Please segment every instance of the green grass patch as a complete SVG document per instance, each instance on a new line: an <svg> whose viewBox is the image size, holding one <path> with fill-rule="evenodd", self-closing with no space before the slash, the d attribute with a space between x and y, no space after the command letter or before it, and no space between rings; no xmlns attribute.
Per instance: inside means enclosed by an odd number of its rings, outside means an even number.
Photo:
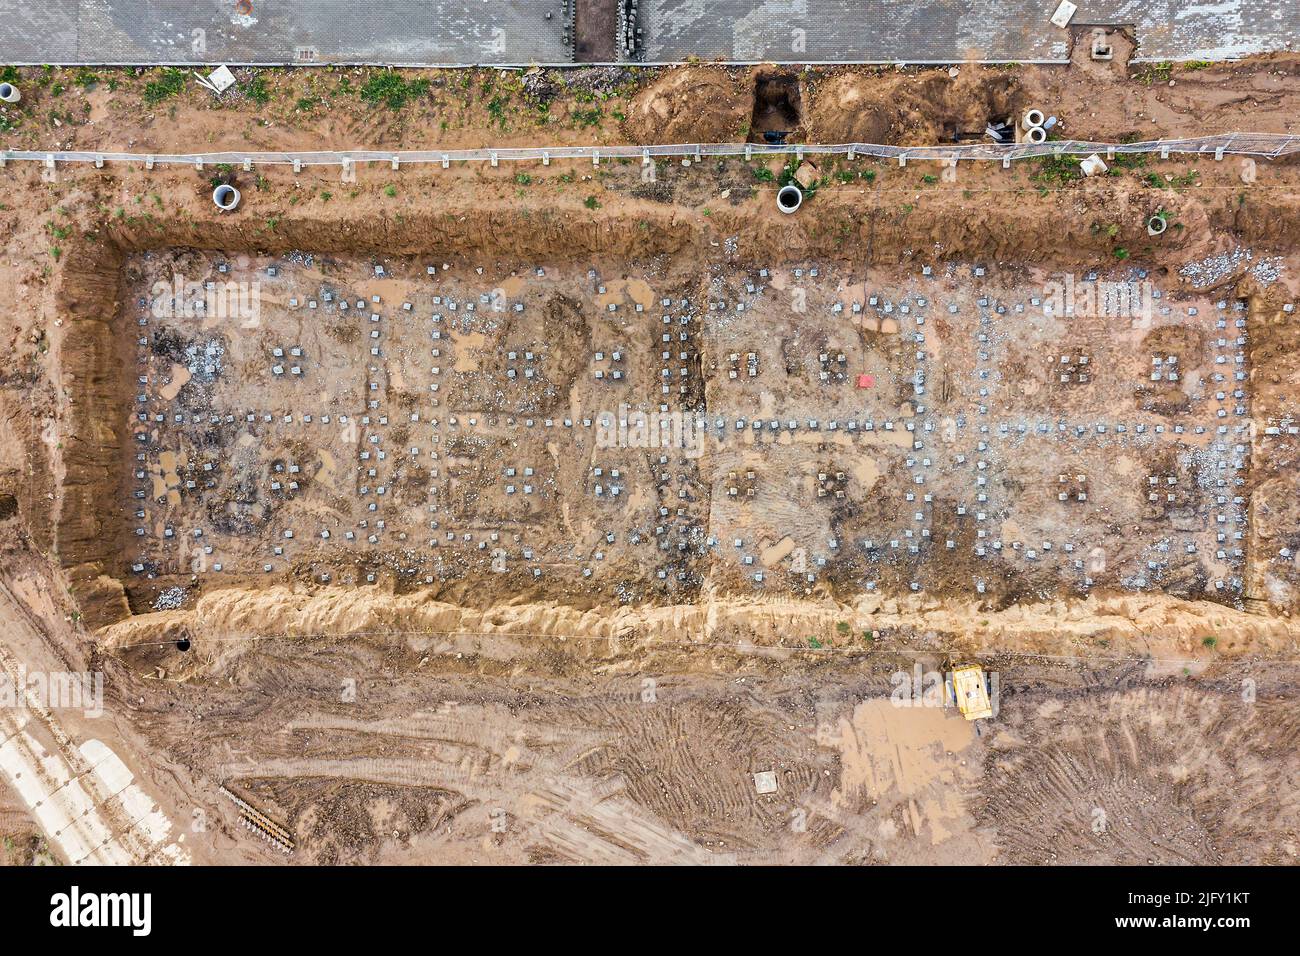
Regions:
<svg viewBox="0 0 1300 956"><path fill-rule="evenodd" d="M259 76L254 78L248 86L247 90L247 94L249 98L260 106L266 105L271 100L271 93L265 81L262 77Z"/></svg>
<svg viewBox="0 0 1300 956"><path fill-rule="evenodd" d="M1037 162L1037 166L1029 177L1030 181L1048 185L1061 185L1082 179L1083 175L1079 162L1075 157L1063 155L1042 156Z"/></svg>
<svg viewBox="0 0 1300 956"><path fill-rule="evenodd" d="M506 108L510 97L501 95L496 95L487 103L487 111L493 122L497 124L504 131L507 126L507 115Z"/></svg>
<svg viewBox="0 0 1300 956"><path fill-rule="evenodd" d="M1192 169L1188 173L1181 176L1171 176L1166 178L1154 172L1149 173L1142 179L1150 188L1167 188L1177 190L1183 188L1188 188L1196 185L1199 179L1199 173L1196 169Z"/></svg>
<svg viewBox="0 0 1300 956"><path fill-rule="evenodd" d="M180 69L172 68L165 68L156 79L146 83L143 93L143 97L146 103L153 105L178 95L185 87L186 79L186 73Z"/></svg>
<svg viewBox="0 0 1300 956"><path fill-rule="evenodd" d="M385 72L371 76L360 90L360 96L364 101L373 105L384 105L394 111L402 109L410 100L422 97L428 93L430 82L426 79L415 79L407 82L398 74L391 72Z"/></svg>
<svg viewBox="0 0 1300 956"><path fill-rule="evenodd" d="M1148 65L1136 78L1149 85L1156 82L1166 83L1171 79L1173 64L1169 62L1161 62Z"/></svg>

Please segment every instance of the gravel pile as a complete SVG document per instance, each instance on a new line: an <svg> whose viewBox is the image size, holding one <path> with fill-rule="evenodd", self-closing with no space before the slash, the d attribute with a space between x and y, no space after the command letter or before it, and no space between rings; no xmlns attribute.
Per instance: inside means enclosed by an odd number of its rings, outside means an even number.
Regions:
<svg viewBox="0 0 1300 956"><path fill-rule="evenodd" d="M180 609L188 596L188 589L180 587L173 587L160 592L153 605L154 610L163 611Z"/></svg>
<svg viewBox="0 0 1300 956"><path fill-rule="evenodd" d="M1238 247L1227 253L1210 256L1203 259L1187 263L1179 271L1179 275L1189 280L1194 287L1199 289L1214 286L1231 277L1253 258L1251 251Z"/></svg>

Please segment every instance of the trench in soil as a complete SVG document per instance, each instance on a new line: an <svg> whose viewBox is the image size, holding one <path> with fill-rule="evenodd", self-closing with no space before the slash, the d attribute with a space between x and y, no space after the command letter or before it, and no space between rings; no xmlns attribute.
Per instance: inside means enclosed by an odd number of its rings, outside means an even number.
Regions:
<svg viewBox="0 0 1300 956"><path fill-rule="evenodd" d="M863 273L848 263L699 261L700 235L678 228L658 234L660 260L637 259L614 247L624 222L593 232L558 223L533 233L526 255L502 245L499 217L486 215L421 251L421 232L365 238L367 224L301 224L277 254L258 250L234 224L207 230L217 250L194 251L191 236L118 237L65 269L60 295L72 322L67 365L76 434L96 436L70 451L58 546L91 627L155 608L170 588L381 584L482 606L509 596L576 605L693 602L702 590L760 598L775 593L967 594L996 607L1110 588L1146 588L1239 605L1246 562L1247 458L1219 428L1249 412L1249 394L1240 382L1213 380L1248 310L1243 303L1165 295L1151 324L1043 314L1041 299L1061 274L1053 266L996 271L967 262ZM174 279L261 284L260 324L247 328L215 316L157 318L153 298L175 294ZM1096 284L1140 281L1131 270Z"/></svg>

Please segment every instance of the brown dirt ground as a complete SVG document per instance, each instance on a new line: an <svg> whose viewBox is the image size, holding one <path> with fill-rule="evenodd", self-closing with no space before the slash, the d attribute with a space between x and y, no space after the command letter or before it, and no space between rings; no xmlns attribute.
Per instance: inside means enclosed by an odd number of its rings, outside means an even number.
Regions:
<svg viewBox="0 0 1300 956"><path fill-rule="evenodd" d="M0 145L13 149L113 149L148 152L386 148L421 149L519 145L744 141L748 137L756 78L779 72L770 67L747 69L694 64L670 70L599 68L521 73L491 71L391 71L337 68L289 71L239 69L240 84L217 99L188 76L174 95L149 94L150 85L163 82L161 70L22 68L11 76L25 92L20 105L0 107ZM802 90L803 120L794 141L926 144L938 142L948 129L982 133L986 121L1036 106L1059 118L1061 136L1094 141L1170 138L1225 131L1296 133L1300 124L1292 104L1300 88L1300 54L1282 54L1225 64L1095 64L1080 56L1073 67L985 67L969 64L948 68L822 67L791 72ZM388 101L384 77L430 85Z"/></svg>
<svg viewBox="0 0 1300 956"><path fill-rule="evenodd" d="M45 180L35 167L10 165L0 223L0 306L7 363L0 371L0 570L45 625L46 652L75 670L90 664L106 669L113 742L178 821L203 808L213 824L186 843L198 862L282 862L243 833L215 787L225 782L295 831L301 862L805 861L810 862L1294 863L1300 807L1290 782L1297 688L1291 599L1258 614L1153 595L1115 595L999 609L893 598L856 609L828 599L647 606L627 613L481 592L473 601L301 587L218 590L179 612L127 618L104 633L86 627L121 617L125 600L108 567L101 501L117 479L101 462L124 377L113 346L121 285L92 266L154 248L416 252L470 247L494 258L543 258L561 247L604 259L700 257L735 234L788 256L895 265L936 244L945 258L1086 267L1124 250L1175 283L1178 267L1238 244L1285 258L1294 283L1300 167L1262 163L1248 184L1239 164L1174 160L1125 169L1102 181L1063 180L1050 164L960 169L955 183L882 164L824 164L807 216L781 217L767 185L742 163L663 168L652 191L631 166L557 166L521 185L514 169L359 170L357 184L339 184L336 171L235 173L247 198L239 213L218 221L207 196L212 172L64 169ZM556 78L444 72L402 109L363 107L363 71L261 72L269 99L242 93L219 104L194 87L152 106L142 100L151 73L23 70L21 118L0 140L8 148L257 149L733 139L748 132L748 73L698 65L671 73L572 74L598 92L564 92ZM844 140L879 130L894 141L927 142L996 110L1042 105L1079 139L1249 130L1296 131L1300 59L1278 57L1228 66L1144 70L1134 78L1081 65L1073 70L811 71L803 76L804 138ZM1000 677L1002 713L979 730L940 709L888 707L892 675L952 654L975 654ZM1284 287L1260 288L1241 267L1218 284L1252 301L1255 416L1289 414L1300 377L1293 316L1279 311ZM1256 533L1266 542L1294 539L1295 441L1279 443L1252 472ZM1185 225L1158 247L1138 227L1160 205ZM31 827L5 802L0 829L39 856ZM847 618L877 630L876 639L840 647L836 624ZM757 795L751 774L776 770L777 793ZM705 111L693 88L727 94ZM185 634L197 639L187 656L172 643Z"/></svg>

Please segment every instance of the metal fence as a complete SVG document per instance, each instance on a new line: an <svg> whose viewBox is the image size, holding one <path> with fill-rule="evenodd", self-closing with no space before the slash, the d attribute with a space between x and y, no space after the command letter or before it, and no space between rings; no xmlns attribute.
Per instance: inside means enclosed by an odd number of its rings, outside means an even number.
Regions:
<svg viewBox="0 0 1300 956"><path fill-rule="evenodd" d="M1300 152L1300 136L1262 133L1230 133L1203 137L1123 143L1103 143L1069 140L1003 145L982 142L962 145L898 146L875 144L685 144L642 146L567 146L456 150L386 151L378 150L153 154L118 152L5 150L0 155L0 166L8 162L39 162L50 168L62 163L139 163L150 169L158 165L212 166L225 164L250 169L258 165L292 165L295 170L310 166L337 166L347 170L361 164L382 163L392 166L438 164L447 169L452 163L530 161L548 164L553 160L639 160L646 163L658 158L701 160L710 157L742 157L747 160L772 156L839 155L850 159L865 157L897 160L901 165L909 161L934 161L952 163L965 160L1010 162L1034 157L1102 155L1109 158L1119 154L1199 155L1222 159L1225 154L1275 159Z"/></svg>

